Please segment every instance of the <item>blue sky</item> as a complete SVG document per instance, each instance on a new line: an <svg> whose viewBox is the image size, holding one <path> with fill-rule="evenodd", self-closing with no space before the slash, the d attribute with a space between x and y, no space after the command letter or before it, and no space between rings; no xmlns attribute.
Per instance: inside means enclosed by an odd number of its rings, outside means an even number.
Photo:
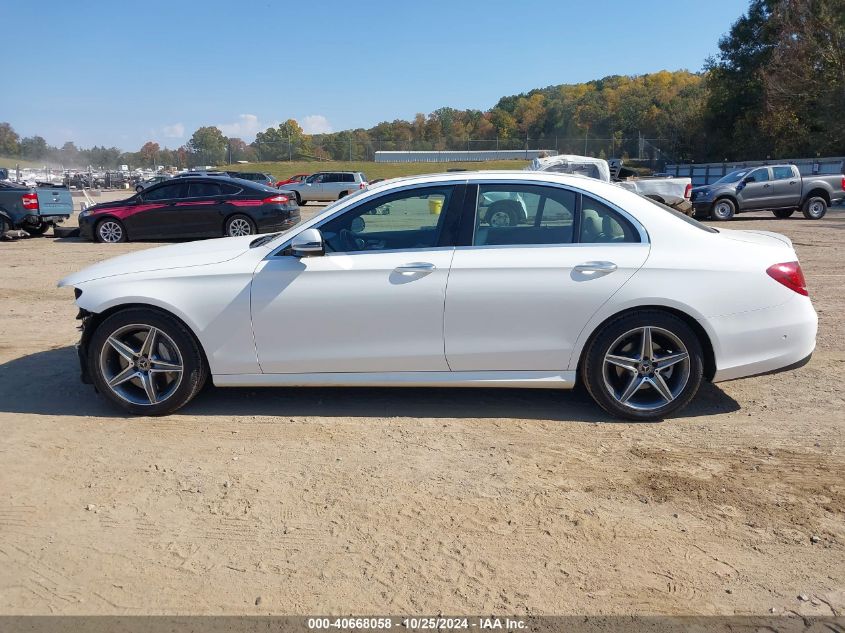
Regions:
<svg viewBox="0 0 845 633"><path fill-rule="evenodd" d="M0 94L0 121L8 121L22 137L40 133L53 145L72 140L79 146L104 145L135 151L148 139L174 148L184 143L199 125L219 125L227 135L252 140L256 131L289 118L296 118L308 132L336 131L429 112L441 106L488 109L501 97L555 84L581 82L613 74L639 74L663 69L700 71L706 57L717 52L717 40L747 8L748 0L561 0L518 2L464 0L411 2L380 0L297 2L240 1L165 2L137 0L133 2L2 1L5 70L9 71Z"/></svg>

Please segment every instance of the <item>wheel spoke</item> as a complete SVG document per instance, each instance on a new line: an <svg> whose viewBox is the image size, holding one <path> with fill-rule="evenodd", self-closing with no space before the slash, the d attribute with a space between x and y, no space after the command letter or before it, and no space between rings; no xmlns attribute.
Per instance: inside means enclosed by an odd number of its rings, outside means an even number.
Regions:
<svg viewBox="0 0 845 633"><path fill-rule="evenodd" d="M672 366L689 358L689 354L685 352L678 353L655 359L655 362L659 364L657 371L660 371Z"/></svg>
<svg viewBox="0 0 845 633"><path fill-rule="evenodd" d="M150 372L160 373L165 372L182 372L182 366L178 364L156 359L150 359L151 367Z"/></svg>
<svg viewBox="0 0 845 633"><path fill-rule="evenodd" d="M141 373L139 376L140 378L150 404L154 404L157 402L158 398L152 374L148 373Z"/></svg>
<svg viewBox="0 0 845 633"><path fill-rule="evenodd" d="M140 351L140 355L150 357L154 348L157 335L158 332L156 328L150 327L146 337Z"/></svg>
<svg viewBox="0 0 845 633"><path fill-rule="evenodd" d="M654 353L651 327L644 327L643 329L641 347L641 360L653 360Z"/></svg>
<svg viewBox="0 0 845 633"><path fill-rule="evenodd" d="M124 343L113 337L109 337L107 340L108 344L121 356L126 360L132 363L135 357L138 353L134 350Z"/></svg>
<svg viewBox="0 0 845 633"><path fill-rule="evenodd" d="M605 362L635 373L637 372L637 359L616 355L609 354L605 356Z"/></svg>
<svg viewBox="0 0 845 633"><path fill-rule="evenodd" d="M671 402L674 398L670 389L663 377L660 374L656 373L653 378L649 378L648 381L655 389L667 402Z"/></svg>
<svg viewBox="0 0 845 633"><path fill-rule="evenodd" d="M624 404L639 390L645 380L637 374L631 378L631 380L624 391L619 398L619 401Z"/></svg>
<svg viewBox="0 0 845 633"><path fill-rule="evenodd" d="M134 378L139 375L134 365L130 364L108 381L109 386L114 387Z"/></svg>

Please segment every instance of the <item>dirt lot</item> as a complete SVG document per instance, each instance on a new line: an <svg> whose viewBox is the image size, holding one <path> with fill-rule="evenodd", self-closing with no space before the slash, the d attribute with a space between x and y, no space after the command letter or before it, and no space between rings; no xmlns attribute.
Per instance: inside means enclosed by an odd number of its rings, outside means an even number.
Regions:
<svg viewBox="0 0 845 633"><path fill-rule="evenodd" d="M809 365L795 372L707 386L682 417L654 425L611 422L580 394L539 391L321 389L301 390L208 390L178 414L162 419L129 418L118 414L78 380L73 292L54 288L59 277L114 254L147 248L152 244L102 245L46 238L0 244L0 612L9 614L282 613L715 614L789 612L826 615L845 613L845 397L839 372L845 370L845 210L817 222L742 216L730 226L782 231L795 240L821 320L818 351Z"/></svg>

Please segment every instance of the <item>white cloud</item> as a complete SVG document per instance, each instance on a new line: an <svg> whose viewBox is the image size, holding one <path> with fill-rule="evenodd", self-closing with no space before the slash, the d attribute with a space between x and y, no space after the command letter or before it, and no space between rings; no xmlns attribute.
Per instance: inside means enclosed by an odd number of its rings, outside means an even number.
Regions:
<svg viewBox="0 0 845 633"><path fill-rule="evenodd" d="M278 123L264 123L260 122L258 116L253 114L240 114L235 122L228 123L216 124L223 134L229 137L237 137L246 140L251 140L257 133L265 130L270 127L275 127Z"/></svg>
<svg viewBox="0 0 845 633"><path fill-rule="evenodd" d="M299 122L305 134L320 134L329 133L333 131L331 124L325 116L317 114L306 116Z"/></svg>
<svg viewBox="0 0 845 633"><path fill-rule="evenodd" d="M175 123L171 125L165 125L162 129L162 135L167 138L183 138L185 134L185 130L184 126L181 122L179 123Z"/></svg>

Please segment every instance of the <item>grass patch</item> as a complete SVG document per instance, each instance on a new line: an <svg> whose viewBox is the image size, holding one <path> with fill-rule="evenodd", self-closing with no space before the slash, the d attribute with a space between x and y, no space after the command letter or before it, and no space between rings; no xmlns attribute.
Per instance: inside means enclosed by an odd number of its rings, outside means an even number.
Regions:
<svg viewBox="0 0 845 633"><path fill-rule="evenodd" d="M330 161L322 162L304 161L282 162L261 162L224 166L219 168L234 171L255 171L268 173L280 180L301 173L314 173L318 171L362 171L369 180L394 178L398 177L432 173L444 173L447 169L486 170L490 169L499 170L523 170L530 161L518 160L508 160L506 161L462 162L434 163L427 162L409 163L387 163Z"/></svg>
<svg viewBox="0 0 845 633"><path fill-rule="evenodd" d="M14 169L18 165L22 168L41 168L43 164L12 157L4 157L0 156L0 168Z"/></svg>

